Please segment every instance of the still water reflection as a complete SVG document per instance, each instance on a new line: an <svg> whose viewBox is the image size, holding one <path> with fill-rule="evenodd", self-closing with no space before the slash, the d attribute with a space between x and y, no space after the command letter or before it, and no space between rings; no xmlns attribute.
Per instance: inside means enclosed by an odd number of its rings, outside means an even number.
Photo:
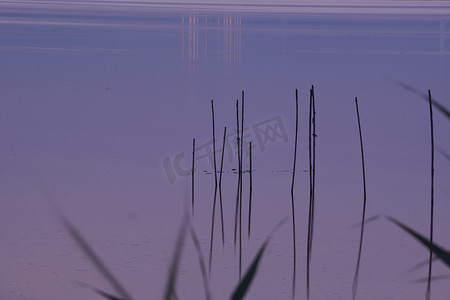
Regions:
<svg viewBox="0 0 450 300"><path fill-rule="evenodd" d="M181 18L181 54L183 59L188 59L194 61L198 60L199 56L207 59L209 55L217 55L217 60L222 60L227 62L234 61L240 61L241 57L242 33L242 17L212 17L191 15L190 16Z"/></svg>
<svg viewBox="0 0 450 300"><path fill-rule="evenodd" d="M224 205L226 244L223 250L217 235L211 284L216 299L227 299L237 280L237 263L232 242L237 159L233 134L235 127L235 100L246 91L246 140L255 144L253 194L254 204L252 238L244 242L243 264L247 266L273 225L290 213L290 170L292 162L294 124L294 89L300 90L300 132L296 202L298 217L298 300L304 297L308 184L307 94L311 85L315 85L317 112L317 210L311 284L312 299L350 299L359 234L347 228L361 218L361 168L353 98L358 95L367 152L368 215L391 214L423 233L427 232L429 201L429 132L426 102L395 83L403 81L422 91L431 89L434 97L449 108L450 85L449 6L446 2L365 4L347 1L345 5L304 3L300 5L232 5L178 4L113 1L68 2L52 1L1 1L0 6L0 192L0 299L91 299L96 295L73 282L85 281L110 292L111 288L71 241L56 217L49 199L65 212L137 299L161 298L177 230L190 189L189 173L192 138L196 137L198 150L195 224L204 253L208 247L213 188L211 149L212 142L210 100L216 101L216 136L227 126L230 138L224 163ZM408 282L427 276L424 268L404 276L404 272L428 255L415 241L390 224L381 221L367 226L360 276L361 299L421 299L425 288ZM289 299L292 257L290 228L286 225L275 235L247 299ZM449 187L450 169L445 155L436 154L436 241L450 249ZM203 299L202 283L195 250L188 241L183 254L178 288L180 299ZM436 143L443 154L450 153L448 120L436 111ZM432 296L444 300L449 293L447 280L433 282ZM449 274L446 266L435 264L436 275ZM244 168L250 167L244 155Z"/></svg>

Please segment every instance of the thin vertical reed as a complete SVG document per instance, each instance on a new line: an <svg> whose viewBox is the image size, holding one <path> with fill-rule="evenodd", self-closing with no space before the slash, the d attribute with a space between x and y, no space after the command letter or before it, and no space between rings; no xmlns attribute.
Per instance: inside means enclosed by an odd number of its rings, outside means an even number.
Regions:
<svg viewBox="0 0 450 300"><path fill-rule="evenodd" d="M427 282L426 299L430 299L431 293L431 284L432 264L432 260L433 250L432 252L433 244L433 238L434 216L434 137L433 118L432 105L431 92L432 91L428 90L428 94L430 117L430 125L431 133L430 131L431 139L431 201L430 230L430 242L431 244L429 258L428 278Z"/></svg>
<svg viewBox="0 0 450 300"><path fill-rule="evenodd" d="M225 239L224 234L224 222L223 213L222 194L222 180L223 168L224 154L225 150L226 134L226 127L224 127L223 140L222 148L221 161L220 169L219 182L219 193L220 207L221 217L222 237L222 242L224 248Z"/></svg>
<svg viewBox="0 0 450 300"><path fill-rule="evenodd" d="M213 246L214 232L215 214L215 210L217 194L218 185L217 174L216 158L215 139L215 128L214 113L214 109L213 100L211 100L212 120L213 145L213 156L214 172L215 186L214 191L213 208L212 213L211 232L210 243L209 264L209 275L211 275L212 260Z"/></svg>
<svg viewBox="0 0 450 300"><path fill-rule="evenodd" d="M240 166L239 170L240 174L240 184L239 207L239 279L241 278L242 270L242 201L243 185L242 181L243 177L243 149L244 139L243 135L244 127L244 91L242 91L242 99L241 103L242 107L241 112L241 128L240 151Z"/></svg>
<svg viewBox="0 0 450 300"><path fill-rule="evenodd" d="M311 229L310 246L312 252L313 238L314 230L315 208L315 189L316 167L316 158L315 160L316 152L316 119L315 100L315 96L314 87L313 85L311 89L312 93L312 108L313 112L312 119L312 137L313 141L312 150L312 207L311 214L312 212L311 225Z"/></svg>
<svg viewBox="0 0 450 300"><path fill-rule="evenodd" d="M296 271L296 246L295 217L294 194L294 188L296 168L296 164L298 133L298 91L296 88L295 92L296 100L296 116L295 131L294 154L293 169L292 173L291 194L291 202L293 233L293 269L292 290L292 298L295 299L295 293Z"/></svg>
<svg viewBox="0 0 450 300"><path fill-rule="evenodd" d="M192 216L194 216L194 186L195 188L194 181L194 173L195 167L194 169L195 159L195 137L193 140L192 157L192 169L191 173L192 183L191 191L192 193L191 197L192 205Z"/></svg>
<svg viewBox="0 0 450 300"><path fill-rule="evenodd" d="M307 246L307 267L306 281L307 289L306 287L307 300L310 296L310 271L311 249L312 226L313 210L313 182L312 159L312 154L313 156L312 147L312 127L313 97L313 87L310 91L310 95L309 118L309 167L310 195L309 208L308 223Z"/></svg>
<svg viewBox="0 0 450 300"><path fill-rule="evenodd" d="M250 239L251 231L251 219L252 199L252 142L250 142L249 145L249 206L248 225L248 239Z"/></svg>
<svg viewBox="0 0 450 300"><path fill-rule="evenodd" d="M240 146L240 140L239 131L240 133L239 126L239 115L238 100L236 100L236 118L237 130L236 137L238 152L237 150L238 156L238 177L237 192L236 199L235 216L234 237L234 248L236 251L237 235L238 214L239 210L239 195L241 180L240 175L241 177L241 173L239 171L241 158L240 157L240 150L239 152Z"/></svg>
<svg viewBox="0 0 450 300"><path fill-rule="evenodd" d="M356 299L356 295L358 286L358 281L360 264L362 251L364 232L365 221L366 205L366 187L365 170L364 157L363 144L362 133L361 129L359 111L358 106L357 97L355 97L355 101L357 116L359 133L360 141L361 154L362 164L362 169L363 191L363 206L361 226L359 248L356 268L353 281L352 290L352 300Z"/></svg>

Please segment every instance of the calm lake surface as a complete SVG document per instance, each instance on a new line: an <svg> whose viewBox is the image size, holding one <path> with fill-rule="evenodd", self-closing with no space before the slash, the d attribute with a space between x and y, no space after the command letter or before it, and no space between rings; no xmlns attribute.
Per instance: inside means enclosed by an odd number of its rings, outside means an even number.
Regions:
<svg viewBox="0 0 450 300"><path fill-rule="evenodd" d="M235 102L245 90L245 143L244 170L249 170L248 142L252 141L253 186L252 235L246 238L250 173L244 173L243 234L243 269L249 265L267 235L279 220L291 214L290 192L295 130L295 89L299 89L299 136L295 192L297 244L297 299L306 299L306 248L309 196L308 135L309 89L314 85L317 113L315 226L311 267L311 299L350 299L359 243L359 228L351 227L361 219L363 195L359 138L354 98L358 97L366 161L367 191L367 216L391 215L428 237L430 209L430 130L428 104L422 97L401 85L401 81L425 94L429 88L434 99L450 108L450 6L444 2L429 2L427 6L399 4L374 5L261 5L145 4L141 2L6 2L0 3L0 245L0 298L9 300L102 299L79 282L116 293L65 231L54 209L59 209L70 219L135 299L162 299L176 238L186 208L190 210L192 139L196 138L195 215L193 221L204 255L208 259L214 186L212 155L211 99L214 99L217 148L221 149L224 125L228 134L224 156L223 195L225 246L221 242L220 213L216 211L211 287L215 299L228 299L238 280L238 258L233 245L237 166ZM426 284L413 282L427 277L426 265L411 272L410 268L428 258L428 251L410 236L384 219L366 225L359 281L358 299L424 299ZM291 299L292 263L292 227L290 219L273 237L246 299ZM450 250L450 141L449 120L435 108L435 242ZM179 299L204 299L203 285L196 250L188 235L182 254L177 289ZM432 299L449 299L448 278L432 281ZM449 276L449 269L439 261L433 264L433 276Z"/></svg>

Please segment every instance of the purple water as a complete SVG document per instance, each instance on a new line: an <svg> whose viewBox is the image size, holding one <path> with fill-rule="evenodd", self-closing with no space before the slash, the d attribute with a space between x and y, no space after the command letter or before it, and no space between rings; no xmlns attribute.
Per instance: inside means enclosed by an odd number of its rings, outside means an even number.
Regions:
<svg viewBox="0 0 450 300"><path fill-rule="evenodd" d="M295 88L299 89L300 103L299 143L295 192L297 229L297 299L305 299L306 241L309 197L308 134L309 88L315 86L317 134L315 231L311 267L311 299L350 299L359 241L359 228L349 228L360 220L362 208L361 160L354 98L358 96L365 150L367 185L367 216L391 215L428 237L430 208L430 136L428 102L397 84L401 80L425 94L430 88L433 98L450 108L449 9L447 2L420 2L352 3L314 5L310 2L254 5L208 3L182 4L117 1L104 2L12 1L0 3L0 194L0 298L9 300L74 299L102 299L76 282L85 282L109 292L115 292L77 246L56 217L55 206L69 218L136 299L162 299L176 236L186 207L190 209L190 174L192 139L197 141L195 226L205 257L208 257L214 179L210 155L212 138L210 100L214 98L217 146L220 150L224 125L229 133L224 163L223 192L225 226L225 248L221 245L220 216L217 210L211 283L214 299L228 299L238 280L238 261L233 244L237 157L235 145L235 102L245 90L245 142L253 142L253 203L251 240L243 229L243 268L247 267L276 222L291 214L290 190L295 128ZM358 293L358 299L424 299L426 284L412 282L427 277L427 266L411 272L407 270L428 257L428 251L413 238L384 219L366 225ZM292 231L290 220L273 237L246 299L291 299ZM449 249L450 149L449 120L435 108L435 243ZM188 236L183 252L177 288L179 299L204 299L203 285L195 249ZM432 299L445 299L449 296L448 279L432 281ZM247 224L248 175L244 174L243 226ZM448 267L437 261L433 267L433 276L448 275ZM244 170L249 168L248 155L244 156Z"/></svg>

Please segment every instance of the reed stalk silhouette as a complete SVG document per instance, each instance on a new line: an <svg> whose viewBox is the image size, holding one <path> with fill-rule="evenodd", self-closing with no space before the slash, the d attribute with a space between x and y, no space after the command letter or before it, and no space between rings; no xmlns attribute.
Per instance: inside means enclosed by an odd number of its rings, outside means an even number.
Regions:
<svg viewBox="0 0 450 300"><path fill-rule="evenodd" d="M240 150L240 140L239 113L238 100L236 100L236 139L238 151L237 150L238 156L238 175L237 190L236 199L235 214L234 235L234 248L236 251L237 237L238 220L239 206L239 201L241 178L240 166L241 166L240 162L241 160L240 153L239 148Z"/></svg>
<svg viewBox="0 0 450 300"><path fill-rule="evenodd" d="M312 86L310 90L310 96L309 119L309 166L310 188L310 198L309 207L308 226L307 249L307 270L306 279L307 281L306 294L308 300L310 296L310 266L312 250L313 229L314 225L314 200L315 192L314 188L315 182L315 122L315 105L314 86Z"/></svg>
<svg viewBox="0 0 450 300"><path fill-rule="evenodd" d="M365 221L366 207L366 186L365 169L364 156L363 141L361 128L359 111L357 97L355 97L355 103L357 116L359 133L360 141L361 156L362 164L362 170L363 192L363 205L361 225L360 237L358 253L357 261L352 287L352 299L356 299L356 295L358 286L359 273L361 257L363 244L364 232Z"/></svg>
<svg viewBox="0 0 450 300"><path fill-rule="evenodd" d="M298 91L296 88L295 92L296 102L296 115L295 132L294 151L293 166L292 173L291 192L290 190L291 196L291 207L293 235L293 268L292 289L292 298L295 299L295 293L296 271L296 240L295 221L294 186L295 181L296 165L297 150L298 138Z"/></svg>
<svg viewBox="0 0 450 300"><path fill-rule="evenodd" d="M223 165L225 148L226 136L226 132L227 128L225 127L224 126L223 140L222 147L221 162L220 166L219 185L219 196L220 208L221 218L222 238L222 246L224 247L225 242L224 225L223 209L222 194L222 183Z"/></svg>
<svg viewBox="0 0 450 300"><path fill-rule="evenodd" d="M212 211L211 230L210 242L209 263L209 275L211 275L213 246L214 236L215 211L217 194L218 186L217 172L216 159L215 138L215 128L214 111L214 107L213 100L211 100L212 122L213 145L213 153L214 175L214 183L215 181L214 190L213 207Z"/></svg>
<svg viewBox="0 0 450 300"><path fill-rule="evenodd" d="M312 120L312 126L313 130L312 134L313 140L312 150L313 148L312 163L312 211L311 232L311 236L310 247L312 250L313 238L314 228L315 206L315 189L316 167L316 140L317 136L316 131L316 118L315 101L315 97L314 86L311 87L312 95L312 107L313 111Z"/></svg>
<svg viewBox="0 0 450 300"><path fill-rule="evenodd" d="M430 218L430 242L433 246L433 238L434 216L434 137L433 114L431 92L432 91L428 90L429 109L430 119L431 155L431 185ZM429 262L428 275L426 295L426 300L430 299L431 293L431 288L432 266L432 258L433 254L432 247L430 247L429 256Z"/></svg>
<svg viewBox="0 0 450 300"><path fill-rule="evenodd" d="M240 177L239 194L239 279L241 279L242 271L242 206L243 196L242 198L243 190L243 182L242 184L243 176L243 150L244 138L243 134L244 130L244 91L242 91L242 99L241 103L242 107L241 112L241 127L240 152L240 165L239 170L240 174L239 179Z"/></svg>

